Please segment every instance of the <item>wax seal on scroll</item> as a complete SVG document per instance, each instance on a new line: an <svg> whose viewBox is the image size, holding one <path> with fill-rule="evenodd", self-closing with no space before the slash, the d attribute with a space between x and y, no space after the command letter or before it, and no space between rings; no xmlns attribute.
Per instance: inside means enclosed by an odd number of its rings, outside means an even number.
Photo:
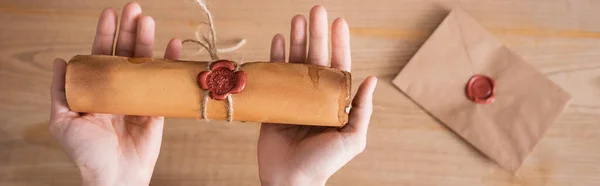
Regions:
<svg viewBox="0 0 600 186"><path fill-rule="evenodd" d="M492 103L495 99L495 84L494 80L489 77L482 75L474 75L469 81L467 85L466 92L468 98L474 102L480 104L487 104Z"/></svg>
<svg viewBox="0 0 600 186"><path fill-rule="evenodd" d="M218 100L223 100L230 94L235 94L240 92L244 89L246 82L246 74L243 70L239 70L236 66L232 61L224 60L220 60L209 64L210 66L208 71L203 71L198 74L197 79L197 83L202 89L210 91L210 95L211 99Z"/></svg>

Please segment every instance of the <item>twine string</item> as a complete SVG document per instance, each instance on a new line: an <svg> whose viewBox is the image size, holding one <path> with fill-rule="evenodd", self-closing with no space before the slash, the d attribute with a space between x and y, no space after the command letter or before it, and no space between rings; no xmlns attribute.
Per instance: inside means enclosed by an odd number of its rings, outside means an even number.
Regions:
<svg viewBox="0 0 600 186"><path fill-rule="evenodd" d="M210 71L211 67L214 62L219 60L218 53L222 53L235 51L242 47L246 43L246 39L242 39L235 45L231 47L227 48L217 48L216 43L217 38L214 23L213 17L208 9L204 0L194 0L202 9L205 15L207 16L210 36L203 35L201 32L201 25L198 26L195 35L196 39L187 39L181 42L184 44L189 42L197 44L202 47L196 52L196 54L200 53L202 49L205 49L209 54L212 60L207 65L206 71ZM207 105L211 92L210 90L206 90L203 98L201 104L201 116L203 120L209 121L207 114ZM233 121L233 99L231 93L227 97L227 121ZM234 72L240 71L240 65L233 61L235 68Z"/></svg>
<svg viewBox="0 0 600 186"><path fill-rule="evenodd" d="M227 121L230 122L233 120L233 110L234 112L233 103L233 99L231 94L230 93L227 97L227 104L228 102L227 109Z"/></svg>
<svg viewBox="0 0 600 186"><path fill-rule="evenodd" d="M207 107L206 107L208 100L209 102L210 90L206 90L205 93L205 94L201 103L201 115L202 119L206 120L204 121L209 121L208 117L207 116Z"/></svg>
<svg viewBox="0 0 600 186"><path fill-rule="evenodd" d="M209 121L208 117L207 116L207 106L206 106L209 100L211 91L207 89L201 103L201 116L203 120ZM233 110L234 112L233 103L233 98L231 94L230 93L227 97L227 121L231 122L232 120L233 122ZM234 62L233 61L235 68L234 72L236 72L240 70L240 66L238 63ZM207 67L207 71L209 71L212 69L210 68L215 61L212 61L208 63Z"/></svg>
<svg viewBox="0 0 600 186"><path fill-rule="evenodd" d="M195 39L187 39L181 42L182 44L189 43L193 43L197 44L201 46L198 50L194 55L197 55L201 53L203 49L207 51L211 57L212 60L219 60L218 53L223 53L232 52L237 50L246 44L246 39L242 38L234 45L229 47L223 48L218 48L216 44L217 37L216 34L213 17L208 9L205 0L194 0L202 9L204 13L208 18L208 22L202 22L197 28L195 32ZM208 24L210 36L202 35L202 25L205 25Z"/></svg>

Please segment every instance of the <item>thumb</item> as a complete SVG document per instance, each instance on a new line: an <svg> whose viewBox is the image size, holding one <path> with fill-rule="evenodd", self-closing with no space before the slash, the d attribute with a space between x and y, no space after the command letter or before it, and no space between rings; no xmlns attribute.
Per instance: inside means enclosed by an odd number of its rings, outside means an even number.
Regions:
<svg viewBox="0 0 600 186"><path fill-rule="evenodd" d="M66 63L63 59L55 58L53 65L53 79L51 87L51 116L62 113L70 111L66 100L65 89L65 85Z"/></svg>
<svg viewBox="0 0 600 186"><path fill-rule="evenodd" d="M367 130L370 120L372 114L372 110L373 104L372 105L373 94L377 84L377 78L373 76L369 76L363 82L360 86L355 97L354 98L352 104L352 108L349 114L349 122L341 131L366 136Z"/></svg>
<svg viewBox="0 0 600 186"><path fill-rule="evenodd" d="M49 127L51 133L56 136L57 132L62 128L65 128L61 125L65 122L60 122L61 120L69 118L78 115L71 112L66 100L65 89L66 62L62 59L58 58L53 61L53 78L50 90L51 94L51 104L50 119L48 127ZM64 114L69 113L71 114Z"/></svg>

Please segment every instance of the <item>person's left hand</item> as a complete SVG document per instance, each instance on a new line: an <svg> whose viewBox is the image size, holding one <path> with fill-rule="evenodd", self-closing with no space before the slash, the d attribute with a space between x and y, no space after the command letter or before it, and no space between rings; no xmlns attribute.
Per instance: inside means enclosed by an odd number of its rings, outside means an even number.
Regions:
<svg viewBox="0 0 600 186"><path fill-rule="evenodd" d="M62 59L55 59L54 64L54 75L51 90L51 113L49 127L51 134L56 137L68 155L80 169L84 185L148 185L160 150L163 130L164 118L160 117L117 115L94 113L79 113L71 111L66 101L65 90L65 80L66 62ZM150 16L141 16L141 8L137 3L131 2L124 7L117 38L117 13L111 8L105 9L99 18L96 35L92 48L92 55L113 55L113 41L117 39L115 53L119 56L136 57L153 57L153 50L155 23ZM165 54L166 59L177 59L181 51L181 41L174 39L168 44Z"/></svg>

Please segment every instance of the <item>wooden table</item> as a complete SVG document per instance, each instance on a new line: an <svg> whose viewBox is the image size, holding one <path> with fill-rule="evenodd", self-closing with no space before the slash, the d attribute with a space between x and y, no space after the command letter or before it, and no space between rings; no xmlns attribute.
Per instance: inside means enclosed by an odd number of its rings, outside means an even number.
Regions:
<svg viewBox="0 0 600 186"><path fill-rule="evenodd" d="M512 185L600 185L600 1L588 0L466 0L462 1L442 0L374 0L370 1L348 0L333 0L320 2L267 0L257 1L223 1L213 0L208 3L216 18L217 29L222 42L226 43L240 37L248 38L248 44L239 51L221 56L229 59L249 61L267 59L271 37L276 33L289 33L289 19L296 14L306 14L313 4L319 3L328 8L330 21L337 17L345 17L351 26L354 85L358 84L366 76L372 74L381 78L375 94L375 105L366 150L329 179L328 185L487 185L491 186ZM391 84L391 80L402 68L452 7L462 7L515 52L572 94L573 101L556 123L552 126L516 176L505 171L482 155L452 132L426 114ZM54 57L69 59L74 54L89 54L99 12L105 7L121 8L125 0L51 0L0 0L0 185L76 185L80 183L78 172L57 143L49 134L46 127L49 115L49 87L52 75L51 62ZM208 123L184 119L168 119L161 151L151 185L258 185L256 146L259 125L251 124L216 122ZM196 25L205 19L199 9L189 1L138 0L147 15L152 15L156 21L156 57L160 57L169 38L192 38ZM207 55L193 56L195 46L185 46L184 57L188 59L207 59Z"/></svg>

